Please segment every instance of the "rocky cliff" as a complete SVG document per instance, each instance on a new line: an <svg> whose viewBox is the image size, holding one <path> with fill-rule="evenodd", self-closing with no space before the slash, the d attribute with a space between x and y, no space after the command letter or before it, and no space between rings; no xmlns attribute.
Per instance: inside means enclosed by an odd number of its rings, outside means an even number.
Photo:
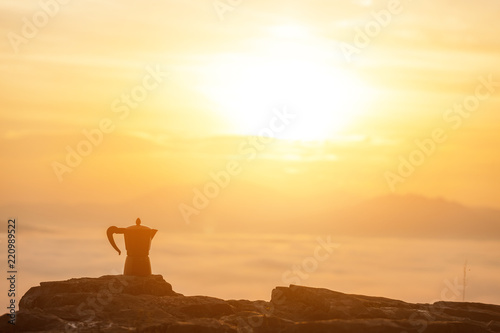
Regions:
<svg viewBox="0 0 500 333"><path fill-rule="evenodd" d="M239 333L314 332L417 333L425 332L430 333L446 332L461 333L500 332L500 306L475 303L439 302L432 304L413 304L385 298L346 294L325 289L296 286L278 287L273 290L270 301L227 300L204 296L184 296L173 291L171 286L160 274L147 277L131 277L116 275L97 278L81 278L55 282L42 282L40 286L33 287L21 298L15 326L8 324L9 318L7 313L0 318L0 332L160 332Z"/></svg>

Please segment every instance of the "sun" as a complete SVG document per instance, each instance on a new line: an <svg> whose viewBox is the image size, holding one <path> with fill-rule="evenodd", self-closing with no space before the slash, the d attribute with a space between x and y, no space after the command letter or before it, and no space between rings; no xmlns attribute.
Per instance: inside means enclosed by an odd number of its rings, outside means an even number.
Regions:
<svg viewBox="0 0 500 333"><path fill-rule="evenodd" d="M285 131L275 134L277 138L295 140L325 140L333 137L360 116L363 110L363 101L367 101L368 91L363 82L350 72L332 63L332 49L325 46L307 31L299 26L277 26L270 30L269 38L260 41L256 50L252 53L227 56L222 63L214 64L213 77L204 88L205 94L215 101L219 112L231 125L237 134L256 135L268 121L275 107L287 107L297 115L296 119Z"/></svg>

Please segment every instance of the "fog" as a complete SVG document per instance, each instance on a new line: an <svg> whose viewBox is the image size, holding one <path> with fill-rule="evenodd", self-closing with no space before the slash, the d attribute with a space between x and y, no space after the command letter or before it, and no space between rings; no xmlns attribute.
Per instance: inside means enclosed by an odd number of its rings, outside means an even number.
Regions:
<svg viewBox="0 0 500 333"><path fill-rule="evenodd" d="M171 233L160 230L152 241L151 260L154 274L160 274L172 285L174 290L185 295L204 295L228 299L258 299L269 300L273 287L294 284L325 288L341 292L388 297L411 302L462 301L464 265L467 259L465 301L500 304L500 259L497 255L500 241L488 241L337 237L326 234L313 235L210 233L199 234ZM52 281L83 277L95 277L122 272L125 256L123 237L115 234L117 244L123 252L121 256L109 245L104 230L81 229L70 233L53 233L34 231L26 231L18 234L18 300L30 287L38 285L42 281ZM7 290L7 280L3 280L1 290Z"/></svg>

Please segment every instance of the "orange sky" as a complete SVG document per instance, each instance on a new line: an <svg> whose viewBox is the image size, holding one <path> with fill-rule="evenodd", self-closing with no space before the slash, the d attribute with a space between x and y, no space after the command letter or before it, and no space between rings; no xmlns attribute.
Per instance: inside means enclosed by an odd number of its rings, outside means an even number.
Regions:
<svg viewBox="0 0 500 333"><path fill-rule="evenodd" d="M2 155L0 203L1 219L16 217L19 223L20 293L41 281L118 273L124 264L105 240L104 229L113 224L124 227L141 217L146 225L159 229L152 248L153 272L163 274L178 292L232 298L267 298L272 287L290 283L282 274L314 253L317 235L330 237L340 245L339 250L302 284L354 293L362 293L422 302L436 301L448 283L461 277L464 260L470 260L468 301L500 303L498 250L500 113L500 2L496 0L386 0L241 0L168 0L162 1L98 0L1 0L0 9L0 151ZM207 202L200 201L197 190L214 197ZM473 210L466 206L495 208Z"/></svg>
<svg viewBox="0 0 500 333"><path fill-rule="evenodd" d="M414 193L430 197L441 196L470 205L500 207L498 192L500 94L498 62L500 51L498 1L404 1L397 3L382 1L243 1L232 9L211 1L119 1L70 1L42 9L38 1L6 1L0 3L0 70L0 134L3 157L1 202L8 203L39 202L118 202L140 196L160 188L178 186L201 186L210 180L209 172L223 169L228 161L235 160L246 163L245 171L237 179L284 190L303 192L326 189L366 197L390 193ZM247 135L265 134L277 112L287 109L296 116L276 136L287 141L267 144L253 160L241 152ZM79 150L90 152L72 167L67 164L68 149ZM428 146L429 156L421 154L415 140L426 143L438 129L440 141ZM413 172L401 172L401 158L420 161ZM85 133L101 126L101 134L94 134L95 145L85 146ZM473 111L454 111L454 105L464 105ZM358 31L367 31L372 36L362 37ZM481 99L473 100L479 91Z"/></svg>

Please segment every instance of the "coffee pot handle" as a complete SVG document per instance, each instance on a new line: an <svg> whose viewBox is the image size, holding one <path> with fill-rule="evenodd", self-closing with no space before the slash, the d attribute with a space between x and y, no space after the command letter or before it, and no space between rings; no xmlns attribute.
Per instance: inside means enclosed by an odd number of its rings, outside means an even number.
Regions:
<svg viewBox="0 0 500 333"><path fill-rule="evenodd" d="M115 226L112 226L107 229L107 237L109 241L112 246L119 254L120 256L121 252L121 251L117 246L114 240L113 235L113 234L117 233L118 234L123 234L125 230L125 228L119 228Z"/></svg>

